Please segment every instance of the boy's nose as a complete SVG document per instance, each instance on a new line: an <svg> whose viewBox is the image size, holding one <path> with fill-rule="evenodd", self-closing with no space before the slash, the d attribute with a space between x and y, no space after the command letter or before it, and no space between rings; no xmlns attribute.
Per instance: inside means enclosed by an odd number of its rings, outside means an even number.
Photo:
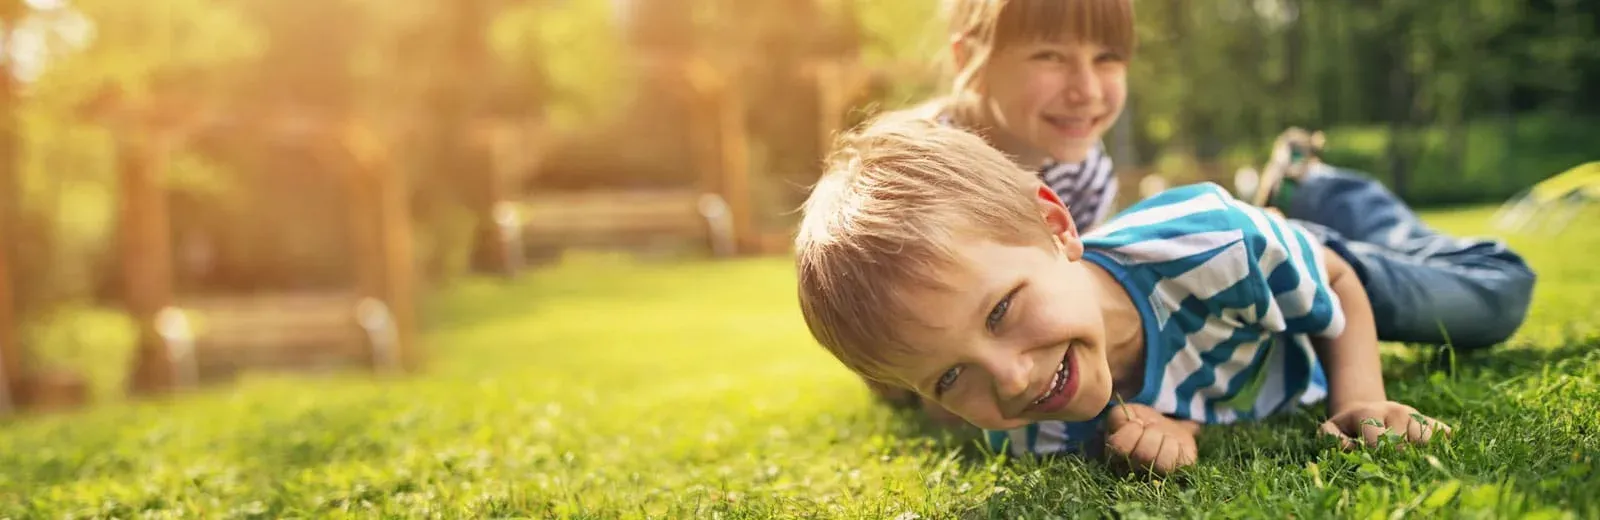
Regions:
<svg viewBox="0 0 1600 520"><path fill-rule="evenodd" d="M1028 356L1017 356L1013 359L1003 360L991 369L994 376L994 381L996 396L1002 403L1014 401L1024 396L1030 387L1031 361Z"/></svg>

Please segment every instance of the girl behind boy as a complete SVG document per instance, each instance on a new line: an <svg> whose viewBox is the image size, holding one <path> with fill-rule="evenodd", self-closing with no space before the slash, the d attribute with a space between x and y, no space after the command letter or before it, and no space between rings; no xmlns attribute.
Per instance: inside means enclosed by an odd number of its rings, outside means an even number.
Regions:
<svg viewBox="0 0 1600 520"><path fill-rule="evenodd" d="M1110 214L1118 188L1110 157L1106 154L1101 138L1122 113L1127 95L1126 68L1136 48L1131 0L954 0L949 6L949 52L955 71L950 94L912 110L975 133L1027 169L1038 172L1042 180L1061 196L1081 228L1087 231Z"/></svg>

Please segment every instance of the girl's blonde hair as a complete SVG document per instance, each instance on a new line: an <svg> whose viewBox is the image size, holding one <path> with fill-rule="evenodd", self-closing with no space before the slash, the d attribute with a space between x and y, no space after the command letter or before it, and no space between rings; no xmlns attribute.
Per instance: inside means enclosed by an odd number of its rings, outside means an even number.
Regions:
<svg viewBox="0 0 1600 520"><path fill-rule="evenodd" d="M947 116L954 123L975 132L987 133L981 111L983 104L983 73L995 54L1011 45L1039 41L1074 41L1100 44L1130 60L1136 49L1132 0L946 0L946 15L949 23L948 34L952 41L965 47L968 57L963 65L952 58L953 72L950 89L946 96L919 107L918 112L925 116Z"/></svg>

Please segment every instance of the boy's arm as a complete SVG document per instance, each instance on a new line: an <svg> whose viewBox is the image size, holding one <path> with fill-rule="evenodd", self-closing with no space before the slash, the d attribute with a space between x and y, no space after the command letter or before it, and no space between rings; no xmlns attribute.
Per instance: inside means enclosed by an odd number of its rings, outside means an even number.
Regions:
<svg viewBox="0 0 1600 520"><path fill-rule="evenodd" d="M1328 272L1328 284L1337 297L1345 319L1343 331L1335 338L1314 337L1314 346L1328 376L1330 414L1337 415L1353 403L1387 401L1386 392L1382 377L1377 337L1373 312L1367 295L1352 267L1340 256L1325 246L1321 246Z"/></svg>
<svg viewBox="0 0 1600 520"><path fill-rule="evenodd" d="M1423 415L1409 405L1388 401L1383 381L1373 311L1364 288L1351 266L1335 252L1322 245L1330 285L1345 316L1345 327L1336 338L1314 337L1313 344L1327 374L1329 386L1329 420L1323 424L1322 431L1339 439L1347 447L1354 446L1357 438L1369 445L1376 444L1378 437L1390 430L1396 431L1412 442L1427 442L1435 432L1450 433L1450 427Z"/></svg>

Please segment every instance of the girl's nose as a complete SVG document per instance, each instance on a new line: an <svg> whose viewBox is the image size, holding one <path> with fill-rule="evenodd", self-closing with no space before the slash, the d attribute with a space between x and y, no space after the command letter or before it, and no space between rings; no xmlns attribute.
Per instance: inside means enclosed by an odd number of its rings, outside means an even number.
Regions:
<svg viewBox="0 0 1600 520"><path fill-rule="evenodd" d="M1079 56L1066 67L1064 85L1065 97L1069 102L1078 103L1086 103L1098 101L1101 94L1097 72L1092 56Z"/></svg>

